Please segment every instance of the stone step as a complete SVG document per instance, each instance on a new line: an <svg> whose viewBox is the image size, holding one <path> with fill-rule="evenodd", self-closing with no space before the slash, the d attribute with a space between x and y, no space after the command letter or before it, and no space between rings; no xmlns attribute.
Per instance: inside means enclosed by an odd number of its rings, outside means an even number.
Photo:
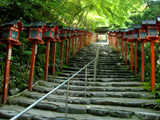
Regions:
<svg viewBox="0 0 160 120"><path fill-rule="evenodd" d="M134 75L130 75L124 74L125 75L119 74L108 74L104 75L106 74L100 75L102 74L97 74L96 77L101 78L134 78L135 76ZM73 74L64 73L60 73L59 76L71 77ZM78 74L74 77L83 77L86 75L84 74ZM93 79L94 75L95 74L87 74L87 77L90 78L92 77Z"/></svg>
<svg viewBox="0 0 160 120"><path fill-rule="evenodd" d="M129 91L134 92L138 92L147 91L142 87L97 87L89 86L87 83L86 85L86 90L89 91L100 91L98 92L107 91L118 91L116 92L120 91L118 92L122 91L126 92ZM40 81L36 84L43 86L50 87L50 88L54 87L54 88L58 86L59 84L54 83L50 82L42 81ZM69 89L71 90L80 91L84 91L85 89L85 87L83 86L78 86L78 88L75 84L74 86L74 83L70 83L70 85ZM66 83L65 85L64 85L59 89L66 89L67 87Z"/></svg>
<svg viewBox="0 0 160 120"><path fill-rule="evenodd" d="M118 67L120 68L114 67L108 67L104 66L104 68L100 67L97 67L97 69L101 69L110 70L128 70L126 68ZM92 67L92 69L93 69L93 68Z"/></svg>
<svg viewBox="0 0 160 120"><path fill-rule="evenodd" d="M88 104L105 105L113 105L124 106L141 107L145 107L152 108L152 109L157 106L160 105L160 104L156 103L157 102L153 99L148 99L150 100L144 99L126 98L114 98L110 97L104 98L94 97L90 98L78 97L69 97L68 99L68 103L73 104ZM61 96L57 95L50 95L46 100L54 102L61 102L65 103L66 101L66 95ZM44 95L37 92L26 92L22 94L25 95L23 96L30 98L35 99L39 99Z"/></svg>
<svg viewBox="0 0 160 120"><path fill-rule="evenodd" d="M120 73L116 72L115 73L110 71L111 72L97 71L95 72L99 75L122 75L127 76L132 75L132 76L135 74L131 73L127 73L123 72L124 73L118 72ZM69 74L73 74L77 72L78 71L76 71L62 70L62 73ZM94 71L91 71L87 70L87 73L90 74L94 74ZM81 71L80 74L84 74L85 72L86 71Z"/></svg>
<svg viewBox="0 0 160 120"><path fill-rule="evenodd" d="M131 70L129 70L126 68L125 67L119 66L119 68L110 69L104 66L102 67L97 68L97 70L114 70L115 69L115 70L121 70L122 71L124 70L124 71L127 71L128 70L128 71L131 71ZM84 66L83 67L72 67L72 66L69 66L69 67L63 68L63 70L68 70L69 68L70 70L79 70L84 67ZM93 70L93 68L90 69L90 70ZM105 67L105 69L102 68ZM132 70L133 71L133 70Z"/></svg>
<svg viewBox="0 0 160 120"><path fill-rule="evenodd" d="M157 102L153 99L148 99L150 100L144 99L126 98L115 98L109 97L105 98L101 98L97 97L99 98L94 97L90 98L78 97L70 97L69 95L68 102L70 104L84 104L89 105L93 104L98 105L115 105L119 106L138 107L145 107L152 108L152 109L159 105L160 105L160 104L156 103ZM46 100L54 102L60 102L65 103L66 101L66 95L61 96L57 95L50 95L50 96L46 98ZM41 94L37 92L25 92L22 94L26 97L33 99L39 99L44 95L46 94Z"/></svg>
<svg viewBox="0 0 160 120"><path fill-rule="evenodd" d="M113 111L111 108L110 112L107 112L106 114L105 110L101 109L98 109L94 108L94 110L90 110L89 108L88 113L91 113L89 114L75 114L68 113L67 115L68 119L67 120L86 120L87 117L87 120L121 120L139 120L138 117L140 116L139 114L135 115L128 116L127 111L124 115L122 110L117 110ZM65 117L64 113L62 113L51 111L46 111L44 115L44 110L42 110L34 108L28 111L28 112L18 119L19 120L53 120L66 120ZM14 116L26 108L21 106L15 105L5 105L1 108L5 110L0 110L0 116L1 120L7 120ZM159 116L155 117L156 115L157 114L153 115L152 114L149 116L150 115L146 115L146 117L158 118L158 117ZM109 110L108 108L107 110ZM128 118L129 117L131 118Z"/></svg>
<svg viewBox="0 0 160 120"><path fill-rule="evenodd" d="M127 78L95 78L95 82L136 82L141 80L138 78L129 78L131 79ZM65 82L60 80L66 80L70 77L55 76L56 77L50 77L49 76L48 81L58 83L60 83ZM72 81L85 81L85 77L77 78L73 77L75 78L72 78ZM87 78L87 82L94 82L94 78Z"/></svg>
<svg viewBox="0 0 160 120"><path fill-rule="evenodd" d="M115 59L101 59L99 56L98 61L98 63L115 63L113 62L117 63L121 63L121 60ZM87 60L89 63L89 61L94 59L95 58L91 59L86 59L84 62L84 60L86 57L85 58L80 60L78 59L74 59L76 60L71 59L67 62L70 63L87 63Z"/></svg>
<svg viewBox="0 0 160 120"><path fill-rule="evenodd" d="M123 92L109 91L86 91L87 97L117 97L132 98L152 98L155 97L151 94L146 92L141 91L143 92L137 92L127 91L125 92L121 91ZM85 91L82 90L78 90L81 89L82 88L77 88L79 89L77 90L69 90L69 96L74 97L84 97L85 95ZM46 87L44 86L38 85L34 87L33 86L33 91L39 92L42 93L46 93L50 92L53 88ZM66 89L59 89L53 94L60 95L65 95L66 93Z"/></svg>
<svg viewBox="0 0 160 120"><path fill-rule="evenodd" d="M112 87L110 86L115 87L135 87L142 86L142 83L138 82L130 81L132 82L125 81L127 82L109 82L105 81L103 82L87 82L87 86L95 86L108 87ZM75 81L71 80L70 83L78 86L85 86L85 82L83 81ZM48 79L49 82L51 82L55 81L55 79ZM66 80L59 80L60 82L61 83L65 81Z"/></svg>
<svg viewBox="0 0 160 120"><path fill-rule="evenodd" d="M160 111L155 111L147 109L139 108L131 107L127 107L117 106L115 109L115 106L109 105L109 106L105 104L106 105L95 105L73 104L68 104L68 113L77 114L94 114L92 113L96 111L97 108L100 111L98 112L109 112L118 113L118 115L122 114L124 115L120 117L122 118L130 118L132 114L133 115L142 115L143 117L148 114L153 116L157 118L159 118L160 116ZM56 112L64 113L65 111L65 103L57 102L50 102L46 100L44 100L40 103L38 104L33 108L44 110L50 110ZM18 97L8 101L10 104L19 105L25 107L29 105L35 101L35 99L31 99L24 97ZM106 113L105 114L101 116L104 116L108 114ZM142 113L142 110L146 110L144 111ZM134 106L136 105L133 102ZM117 116L113 116L116 117L118 117ZM137 111L132 111L135 110ZM118 111L117 109L118 107ZM139 111L141 112L138 112ZM121 116L118 116L119 117Z"/></svg>
<svg viewBox="0 0 160 120"><path fill-rule="evenodd" d="M103 66L108 67L115 68L119 68L124 64L115 63L111 63L99 64L98 62L98 68L102 68ZM67 66L74 67L80 67L81 68L89 63L89 62L85 63L68 63ZM87 67L91 68L94 68L94 62Z"/></svg>
<svg viewBox="0 0 160 120"><path fill-rule="evenodd" d="M98 60L98 64L101 65L107 65L105 64L113 65L117 64L122 65L124 65L124 63L122 63L119 61L113 61L115 60L109 61L104 60L106 61L104 61ZM75 64L86 64L90 61L87 62L81 61L68 61L68 64L66 65ZM94 64L93 62L92 64Z"/></svg>
<svg viewBox="0 0 160 120"><path fill-rule="evenodd" d="M103 69L105 70L101 69L97 69L97 72L101 72L114 73L112 72L117 73L131 73L132 75L133 71L125 69L121 70L122 69L118 70L107 70ZM82 68L67 67L68 68L63 68L63 71L76 71L76 72ZM88 69L89 73L91 71L94 71L94 69ZM83 71L84 71L84 70L83 69Z"/></svg>

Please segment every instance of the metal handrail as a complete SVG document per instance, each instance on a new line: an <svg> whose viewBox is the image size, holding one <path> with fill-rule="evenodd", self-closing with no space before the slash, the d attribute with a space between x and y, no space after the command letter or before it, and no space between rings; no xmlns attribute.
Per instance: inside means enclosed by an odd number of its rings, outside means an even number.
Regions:
<svg viewBox="0 0 160 120"><path fill-rule="evenodd" d="M15 120L28 111L36 105L47 97L54 92L59 88L64 85L64 84L68 82L75 76L84 69L88 67L86 66L88 66L95 61L96 61L97 64L97 57L98 59L99 50L100 46L99 48L100 44L98 47L98 51L97 52L98 54L96 54L96 57L90 62L78 71L65 81L61 84L55 88L45 95L35 102L26 108L26 109L19 113L15 116L10 119L11 120Z"/></svg>

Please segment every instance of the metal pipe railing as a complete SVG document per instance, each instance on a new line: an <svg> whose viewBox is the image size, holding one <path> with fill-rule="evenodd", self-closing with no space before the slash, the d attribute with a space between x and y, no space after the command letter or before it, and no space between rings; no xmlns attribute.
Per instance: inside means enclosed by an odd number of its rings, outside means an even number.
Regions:
<svg viewBox="0 0 160 120"><path fill-rule="evenodd" d="M96 80L96 71L97 69L99 56L100 44L98 46L98 50L96 54L96 58L94 59L96 59L94 65L94 83Z"/></svg>
<svg viewBox="0 0 160 120"><path fill-rule="evenodd" d="M97 63L97 57L98 59L99 51L100 46L98 46L98 52L97 50L98 54L96 54L96 57L90 62L78 71L65 81L61 84L52 90L42 97L35 102L29 106L24 110L15 116L10 119L11 120L15 120L28 111L36 105L47 97L58 89L65 84L68 83L67 85L66 100L66 106L65 119L67 116L67 112L68 98L69 85L69 81L73 78L84 69L86 68L85 72L86 70L85 74L87 74L87 66L88 66L95 61L96 61L95 63ZM86 89L87 75L84 76L86 76L85 79L85 98L86 96Z"/></svg>

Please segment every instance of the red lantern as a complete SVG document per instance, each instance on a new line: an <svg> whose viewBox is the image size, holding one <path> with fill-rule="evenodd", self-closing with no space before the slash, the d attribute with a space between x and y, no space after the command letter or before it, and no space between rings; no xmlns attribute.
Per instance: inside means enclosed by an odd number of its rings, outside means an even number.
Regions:
<svg viewBox="0 0 160 120"><path fill-rule="evenodd" d="M54 38L59 42L61 42L61 40L60 36L61 30L64 28L62 26L58 26L58 28L57 26L55 30L55 34Z"/></svg>
<svg viewBox="0 0 160 120"><path fill-rule="evenodd" d="M12 41L10 42L14 43L18 45L18 43L20 43L18 40L20 31L25 29L22 27L22 24L20 20L13 20L13 21L5 23L6 24L3 24L0 26L2 30L2 39L0 40L1 44L2 42L5 43L9 41Z"/></svg>
<svg viewBox="0 0 160 120"><path fill-rule="evenodd" d="M44 31L47 31L46 24L46 22L45 21L42 21L38 22L32 22L29 26L29 35L28 39L30 42L34 42L37 41L39 43L43 43L42 36Z"/></svg>
<svg viewBox="0 0 160 120"><path fill-rule="evenodd" d="M58 28L58 24L56 23L47 23L47 31L44 31L43 38L45 40L52 39L52 41L57 39L54 38L55 34L55 33Z"/></svg>
<svg viewBox="0 0 160 120"><path fill-rule="evenodd" d="M60 31L60 39L67 39L67 31L64 30L63 26L58 26L61 28Z"/></svg>

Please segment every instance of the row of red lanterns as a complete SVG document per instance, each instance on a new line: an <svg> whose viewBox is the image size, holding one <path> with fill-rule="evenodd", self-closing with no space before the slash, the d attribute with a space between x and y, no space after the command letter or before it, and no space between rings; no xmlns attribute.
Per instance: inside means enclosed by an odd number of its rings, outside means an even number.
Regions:
<svg viewBox="0 0 160 120"><path fill-rule="evenodd" d="M46 49L45 63L45 67L44 80L47 80L48 72L49 57L50 47L50 42L53 42L53 50L52 63L52 67L51 74L54 74L55 70L56 42L61 42L61 68L63 64L63 48L64 40L66 40L66 59L65 64L69 58L70 53L71 39L72 41L72 55L76 54L81 48L89 45L91 41L91 39L94 34L91 32L83 29L68 27L58 26L58 24L56 23L46 23L45 21L41 21L39 22L32 22L27 28L29 31L29 36L26 40L32 43L32 51L31 62L30 73L29 77L28 90L32 90L33 77L34 73L35 60L37 52L37 44L43 44L45 43L43 40L47 41L46 42ZM7 101L8 90L9 82L9 78L10 66L12 51L12 45L21 45L22 43L18 40L20 31L27 29L25 28L24 28L20 20L13 20L13 21L3 24L0 27L2 32L1 36L0 43L8 45L7 46L6 57L5 62L5 66L4 77L3 88L2 103L6 103ZM68 42L69 40L69 44L68 46ZM81 41L84 40L83 42ZM84 43L83 45L81 44Z"/></svg>
<svg viewBox="0 0 160 120"><path fill-rule="evenodd" d="M125 59L125 63L127 66L127 42L130 42L131 48L131 70L133 70L133 43L135 43L135 62L134 60L135 66L135 74L137 74L137 43L140 42L141 42L141 81L144 82L144 43L149 42L151 43L151 86L152 92L155 87L155 59L154 42L159 43L159 41L160 37L158 36L160 29L160 16L158 16L157 15L156 20L142 20L142 22L143 23L134 25L134 27L130 27L126 29L114 30L109 31L108 33L109 41L109 45L113 47L118 51L120 51L120 52ZM124 54L124 50L123 41L125 41L125 57Z"/></svg>

